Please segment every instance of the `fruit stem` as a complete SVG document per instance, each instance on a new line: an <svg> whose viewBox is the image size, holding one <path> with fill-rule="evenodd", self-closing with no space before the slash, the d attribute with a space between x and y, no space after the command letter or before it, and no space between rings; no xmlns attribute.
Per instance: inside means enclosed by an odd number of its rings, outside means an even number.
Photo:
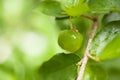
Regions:
<svg viewBox="0 0 120 80"><path fill-rule="evenodd" d="M72 18L71 15L69 21L70 19L70 30L74 30L72 31L77 32L79 31L74 27L73 26L72 22Z"/></svg>
<svg viewBox="0 0 120 80"><path fill-rule="evenodd" d="M93 23L92 27L89 38L87 46L85 52L84 56L82 60L82 63L80 59L80 62L77 63L81 63L81 66L80 70L78 74L77 80L82 80L86 66L87 62L89 58L88 54L89 56L90 54L90 46L96 32L98 24L98 21L96 17L94 18L89 18L92 19ZM79 64L79 66L80 66L80 65Z"/></svg>
<svg viewBox="0 0 120 80"><path fill-rule="evenodd" d="M85 15L81 15L81 17L83 17L93 21L96 19L90 16Z"/></svg>
<svg viewBox="0 0 120 80"><path fill-rule="evenodd" d="M73 30L72 20L71 15L69 21L70 19L70 29Z"/></svg>

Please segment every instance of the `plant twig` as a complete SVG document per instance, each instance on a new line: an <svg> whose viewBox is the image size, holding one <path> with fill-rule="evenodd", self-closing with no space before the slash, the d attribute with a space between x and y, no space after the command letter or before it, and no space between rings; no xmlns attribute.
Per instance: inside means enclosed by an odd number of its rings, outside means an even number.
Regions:
<svg viewBox="0 0 120 80"><path fill-rule="evenodd" d="M89 57L87 56L91 53L89 52L90 50L90 46L93 39L96 31L97 29L98 23L97 18L90 18L88 19L92 19L93 23L92 27L89 38L88 42L84 56L82 60L82 62L80 70L78 74L77 80L82 80L84 73L87 62Z"/></svg>
<svg viewBox="0 0 120 80"><path fill-rule="evenodd" d="M94 18L90 16L84 15L82 15L80 16L88 19L94 21L95 18Z"/></svg>

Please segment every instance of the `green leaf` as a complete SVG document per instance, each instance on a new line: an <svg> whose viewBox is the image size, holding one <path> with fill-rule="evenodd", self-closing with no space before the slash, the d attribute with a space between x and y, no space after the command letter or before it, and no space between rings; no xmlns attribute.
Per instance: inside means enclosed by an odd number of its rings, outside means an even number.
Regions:
<svg viewBox="0 0 120 80"><path fill-rule="evenodd" d="M110 69L108 73L109 75L108 80L119 80L120 78L120 70L113 68L114 69Z"/></svg>
<svg viewBox="0 0 120 80"><path fill-rule="evenodd" d="M56 23L59 29L61 30L70 29L70 20L68 19L61 19L63 20L59 19L56 19Z"/></svg>
<svg viewBox="0 0 120 80"><path fill-rule="evenodd" d="M62 5L61 5L63 10L70 7L73 7L80 3L82 3L86 0L62 0L60 1Z"/></svg>
<svg viewBox="0 0 120 80"><path fill-rule="evenodd" d="M85 73L83 79L84 80L108 80L107 77L107 73L103 67L101 67L103 66L98 63L93 63L95 64L88 64L86 68Z"/></svg>
<svg viewBox="0 0 120 80"><path fill-rule="evenodd" d="M57 1L43 1L41 2L40 3L37 7L37 9L41 11L42 13L52 16L59 17L63 17L68 16L64 14L62 9L61 8L61 4Z"/></svg>
<svg viewBox="0 0 120 80"><path fill-rule="evenodd" d="M104 60L116 58L120 57L120 22L118 21L114 21L116 22L112 22L107 25L106 26L106 27L101 30L95 37L92 43L91 48L91 54L96 56L100 58L102 60Z"/></svg>
<svg viewBox="0 0 120 80"><path fill-rule="evenodd" d="M119 80L120 78L120 63L119 65L120 61L120 56L119 58L105 61L103 62L102 63L103 68L105 69L108 75L108 79L106 80Z"/></svg>
<svg viewBox="0 0 120 80"><path fill-rule="evenodd" d="M88 32L90 28L91 22L90 21L86 19L81 17L82 18L72 18L71 21L68 19L56 19L56 22L60 30L69 29L70 29L70 25L72 22L72 26L77 28L79 32L83 34L84 36L84 34L88 34L90 32Z"/></svg>
<svg viewBox="0 0 120 80"><path fill-rule="evenodd" d="M104 16L102 20L102 23L105 24L106 24L113 21L120 21L120 13L116 12L113 12L109 13L105 15Z"/></svg>
<svg viewBox="0 0 120 80"><path fill-rule="evenodd" d="M102 62L102 64L105 70L106 69L108 72L110 69L114 69L112 68L120 70L120 63L119 65L120 61L120 57L118 58L105 61Z"/></svg>
<svg viewBox="0 0 120 80"><path fill-rule="evenodd" d="M85 79L88 80L119 80L120 78L119 74L120 76L120 66L119 61L120 63L120 57L116 59L113 59L100 62L96 62L92 60L89 60L88 63L87 70L84 72L89 72L87 76L86 74L87 77L89 74L90 78L89 76L90 79ZM96 75L96 79L95 77Z"/></svg>
<svg viewBox="0 0 120 80"><path fill-rule="evenodd" d="M62 0L61 2L62 6L61 4L63 10L67 13L66 14L70 15L71 16L79 16L83 14L88 12L89 10L89 8L86 2L84 1L86 0Z"/></svg>
<svg viewBox="0 0 120 80"><path fill-rule="evenodd" d="M48 61L43 64L40 69L39 73L41 80L75 80L75 79L77 76L77 68L76 63L80 60L79 57L74 54L67 54L61 53L63 54L58 54L54 56Z"/></svg>
<svg viewBox="0 0 120 80"><path fill-rule="evenodd" d="M101 13L105 12L114 11L120 12L120 7L119 3L120 5L120 0L89 0L88 3L89 6L91 10L90 11L94 13Z"/></svg>

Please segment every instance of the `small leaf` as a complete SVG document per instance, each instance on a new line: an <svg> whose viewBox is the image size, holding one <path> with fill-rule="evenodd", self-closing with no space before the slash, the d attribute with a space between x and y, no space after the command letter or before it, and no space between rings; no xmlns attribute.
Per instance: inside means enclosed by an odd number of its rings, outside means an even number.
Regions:
<svg viewBox="0 0 120 80"><path fill-rule="evenodd" d="M102 23L105 24L106 24L113 21L120 21L120 13L116 12L113 12L109 13L105 15L104 16L102 20Z"/></svg>
<svg viewBox="0 0 120 80"><path fill-rule="evenodd" d="M62 5L62 8L63 10L70 7L73 7L80 3L82 3L86 0L62 0L60 1Z"/></svg>
<svg viewBox="0 0 120 80"><path fill-rule="evenodd" d="M74 7L69 8L65 10L68 15L73 16L79 16L88 12L89 10L88 5L86 3L83 3L79 4Z"/></svg>
<svg viewBox="0 0 120 80"><path fill-rule="evenodd" d="M40 2L40 3L37 8L39 10L43 13L51 16L60 17L64 17L68 15L65 15L63 10L61 8L61 4L57 1L51 1L47 0L49 1L44 1Z"/></svg>
<svg viewBox="0 0 120 80"><path fill-rule="evenodd" d="M62 6L61 4L63 10L67 13L66 14L70 15L71 16L79 16L83 14L88 12L89 10L89 8L86 2L84 1L86 0L62 0L61 2Z"/></svg>
<svg viewBox="0 0 120 80"><path fill-rule="evenodd" d="M115 59L104 61L102 63L103 67L108 71L111 69L115 68L116 69L120 70L120 63L119 65L120 61L120 57Z"/></svg>
<svg viewBox="0 0 120 80"><path fill-rule="evenodd" d="M42 79L40 80L75 80L75 79L77 76L77 68L76 63L80 60L79 57L74 54L67 54L61 53L63 54L58 54L54 56L48 61L44 63L41 67L39 72L40 76Z"/></svg>
<svg viewBox="0 0 120 80"><path fill-rule="evenodd" d="M120 0L89 0L88 3L89 6L91 10L91 12L96 13L101 13L105 12L114 11L120 12L120 7L119 3L120 5Z"/></svg>
<svg viewBox="0 0 120 80"><path fill-rule="evenodd" d="M116 58L120 57L120 22L118 21L114 21L116 22L112 22L110 23L97 34L94 39L91 46L91 54L92 54L98 57L102 60L104 60Z"/></svg>

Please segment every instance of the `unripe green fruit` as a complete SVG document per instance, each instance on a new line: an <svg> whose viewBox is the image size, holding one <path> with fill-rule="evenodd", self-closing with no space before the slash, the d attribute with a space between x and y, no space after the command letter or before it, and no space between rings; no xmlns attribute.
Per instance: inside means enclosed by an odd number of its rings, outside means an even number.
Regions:
<svg viewBox="0 0 120 80"><path fill-rule="evenodd" d="M72 52L74 52L78 50L81 46L83 40L83 36L78 32L76 32L72 30L63 30L65 31L61 31L58 38L58 42L59 46L65 50Z"/></svg>

